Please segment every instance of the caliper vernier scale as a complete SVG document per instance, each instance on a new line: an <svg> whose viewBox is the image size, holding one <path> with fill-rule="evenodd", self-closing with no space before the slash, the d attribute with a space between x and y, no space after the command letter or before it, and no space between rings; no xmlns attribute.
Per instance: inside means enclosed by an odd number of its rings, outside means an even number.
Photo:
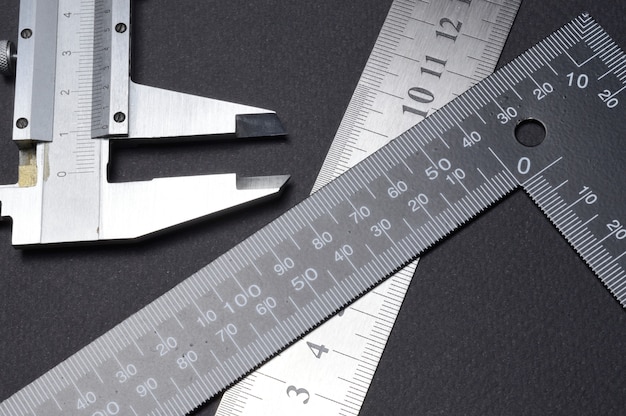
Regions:
<svg viewBox="0 0 626 416"><path fill-rule="evenodd" d="M16 72L16 83L13 139L19 147L19 179L17 184L0 186L1 215L11 217L13 222L13 244L17 246L53 243L133 239L277 193L289 176L239 177L235 173L181 177L158 178L148 181L109 183L107 179L110 140L131 139L170 139L189 136L230 135L239 138L284 135L284 130L275 113L268 110L141 85L130 81L130 0L22 0L20 8L18 49L8 42L2 42L2 72Z"/></svg>
<svg viewBox="0 0 626 416"><path fill-rule="evenodd" d="M520 4L521 0L481 1L432 0L428 2L407 2L396 0L392 5L314 186L315 191L464 91L493 71ZM416 268L417 261L410 264L346 309L343 315L328 321L227 391L221 398L217 416L266 414L279 415L355 415L359 413L397 315ZM400 193L403 189L391 187L391 193ZM282 262L277 266L287 269L291 264ZM297 387L301 394L297 398L292 391ZM304 406L302 400L312 396Z"/></svg>
<svg viewBox="0 0 626 416"><path fill-rule="evenodd" d="M368 158L41 377L0 405L2 415L53 414L184 414L218 392L342 307L515 189L523 188L623 306L626 302L624 206L623 184L605 180L621 173L626 151L621 135L626 122L619 94L626 86L626 56L589 16L584 14ZM546 136L542 143L527 143L515 134L516 126L539 123L545 124ZM311 240L326 230L338 238L318 251ZM294 261L294 267L283 277L274 268L278 259L288 257ZM408 189L395 197L387 190L402 181ZM118 375L130 382L122 384Z"/></svg>

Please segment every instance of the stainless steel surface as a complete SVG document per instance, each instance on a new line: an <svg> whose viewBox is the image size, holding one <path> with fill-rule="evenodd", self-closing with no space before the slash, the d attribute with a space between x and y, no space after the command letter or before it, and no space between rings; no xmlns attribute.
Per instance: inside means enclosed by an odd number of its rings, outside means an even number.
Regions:
<svg viewBox="0 0 626 416"><path fill-rule="evenodd" d="M315 191L402 132L424 118L410 111L401 111L404 106L428 113L443 105L493 71L520 4L521 0L479 1L473 2L438 0L408 4L397 0L392 5L317 179ZM347 308L342 317L331 319L227 391L223 396L217 412L218 416L271 414L276 415L355 415L359 413L405 295L417 266L415 261ZM285 393L285 380L316 395L317 399L304 406ZM409 93L417 88L435 98L429 103L414 102Z"/></svg>
<svg viewBox="0 0 626 416"><path fill-rule="evenodd" d="M55 70L57 51L57 18L58 0L45 1L33 0L25 0L20 3L18 41L19 58L16 69L13 134L13 139L20 148L32 146L34 142L51 142L53 137L53 112L56 93L56 75Z"/></svg>
<svg viewBox="0 0 626 416"><path fill-rule="evenodd" d="M3 414L61 414L69 412L92 415L94 408L111 409L108 413L185 414L328 316L518 187L525 190L622 304L626 303L623 227L614 221L623 216L624 198L620 183L606 181L620 172L626 156L621 136L625 121L615 96L625 84L626 56L593 21L583 15L395 140L68 359L0 405ZM543 144L530 148L515 139L516 124L539 118L548 128ZM588 93L612 89L612 98ZM325 245L315 241L327 232L334 238L324 238ZM291 391L296 396L303 394L295 385Z"/></svg>
<svg viewBox="0 0 626 416"><path fill-rule="evenodd" d="M185 177L157 178L150 181L115 183L108 182L109 139L168 138L191 136L231 135L237 137L284 135L284 129L273 111L139 85L130 81L130 2L126 0L88 1L58 0L25 0L21 2L13 138L20 147L18 184L0 186L1 215L13 220L13 244L17 246L74 242L133 239L278 193L289 177L282 175L259 178L239 178L233 173Z"/></svg>
<svg viewBox="0 0 626 416"><path fill-rule="evenodd" d="M128 118L128 138L138 139L149 138L165 138L207 135L225 135L229 134L239 138L246 137L282 135L286 134L274 113L268 110L207 98L190 95L142 85L130 81L129 92L129 101L132 112ZM249 133L245 135L240 135L237 128L237 117L243 115L269 116L273 121L272 128L259 134Z"/></svg>

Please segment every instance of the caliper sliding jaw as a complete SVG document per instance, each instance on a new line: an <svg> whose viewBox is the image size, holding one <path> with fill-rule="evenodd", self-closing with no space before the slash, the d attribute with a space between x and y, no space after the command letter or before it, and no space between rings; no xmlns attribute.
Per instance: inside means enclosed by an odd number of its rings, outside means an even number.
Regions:
<svg viewBox="0 0 626 416"><path fill-rule="evenodd" d="M130 81L130 0L95 0L88 2L57 0L22 0L20 4L18 62L13 44L1 40L0 69L6 73L16 71L13 139L19 147L19 179L17 184L0 186L1 215L13 220L13 245L20 246L54 243L133 239L223 210L278 193L288 179L288 175L239 178L235 173L159 178L148 181L108 183L109 140L132 139L152 139L214 135L232 135L236 138L285 135L284 129L273 111L140 85Z"/></svg>

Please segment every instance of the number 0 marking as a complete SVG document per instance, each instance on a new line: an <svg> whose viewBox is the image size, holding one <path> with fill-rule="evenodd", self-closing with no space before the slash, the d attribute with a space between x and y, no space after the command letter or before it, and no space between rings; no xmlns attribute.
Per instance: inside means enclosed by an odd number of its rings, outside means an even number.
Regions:
<svg viewBox="0 0 626 416"><path fill-rule="evenodd" d="M519 159L517 167L518 172L523 175L527 174L530 171L531 165L530 159L526 157L523 157Z"/></svg>

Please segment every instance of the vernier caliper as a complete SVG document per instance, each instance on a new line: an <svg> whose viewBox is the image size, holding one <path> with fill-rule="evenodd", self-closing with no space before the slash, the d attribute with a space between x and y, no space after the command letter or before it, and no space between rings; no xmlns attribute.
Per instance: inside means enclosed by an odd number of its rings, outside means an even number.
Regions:
<svg viewBox="0 0 626 416"><path fill-rule="evenodd" d="M232 135L237 138L285 135L284 129L275 113L268 110L140 85L130 81L130 0L22 0L20 4L18 48L8 41L0 41L0 72L16 75L13 138L19 149L19 178L17 184L0 186L1 215L13 220L13 244L17 246L39 244L136 238L276 193L288 179L287 175L239 178L235 173L163 178L136 182L108 183L109 140L171 138L203 135Z"/></svg>

